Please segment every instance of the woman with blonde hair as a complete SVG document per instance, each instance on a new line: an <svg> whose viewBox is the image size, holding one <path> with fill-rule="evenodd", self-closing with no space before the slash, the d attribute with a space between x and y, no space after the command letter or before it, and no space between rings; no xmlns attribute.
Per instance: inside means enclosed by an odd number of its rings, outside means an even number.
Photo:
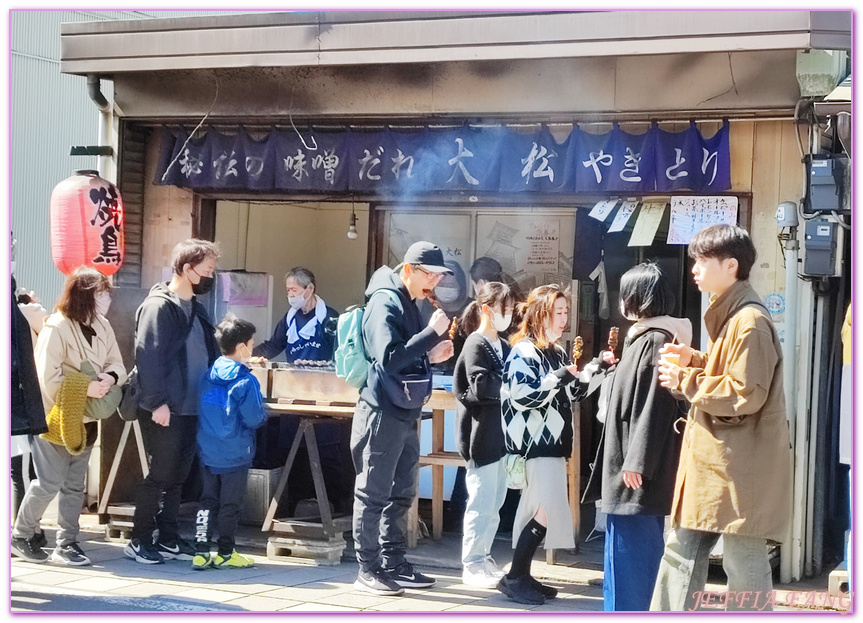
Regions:
<svg viewBox="0 0 863 623"><path fill-rule="evenodd" d="M555 588L541 584L530 575L530 566L534 553L545 538L545 549L575 548L572 519L569 508L566 477L566 458L571 455L573 434L571 402L584 396L577 378L577 369L559 343L568 322L569 308L565 293L556 285L544 285L532 290L523 306L523 319L511 340L512 348L505 363L501 399L502 417L507 453L525 456L526 487L522 491L513 526L513 559L510 570L499 582L498 589L519 603L537 605L557 595Z"/></svg>
<svg viewBox="0 0 863 623"><path fill-rule="evenodd" d="M90 561L77 543L79 528L78 521L84 501L84 484L90 455L98 434L97 422L85 414L96 412L84 406L88 400L103 400L110 392L115 400L118 392L112 388L125 382L126 373L113 330L105 317L111 301L111 285L107 278L92 268L80 267L68 276L54 313L46 319L35 346L35 361L44 410L48 419L49 433L29 438L37 474L21 504L12 532L12 553L31 562L45 562L50 557L34 539L45 509L58 493L58 525L53 559L74 566L90 565ZM97 376L97 380L87 380L91 370Z"/></svg>

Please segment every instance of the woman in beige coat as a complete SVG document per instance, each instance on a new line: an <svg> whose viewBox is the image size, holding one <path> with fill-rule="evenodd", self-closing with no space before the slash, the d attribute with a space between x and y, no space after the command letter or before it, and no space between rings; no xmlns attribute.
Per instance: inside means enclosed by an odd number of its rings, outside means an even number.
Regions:
<svg viewBox="0 0 863 623"><path fill-rule="evenodd" d="M87 359L99 376L87 386L86 397L100 399L106 395L112 386L125 382L126 373L113 330L104 316L110 304L111 284L105 276L90 268L82 267L72 272L67 279L54 313L46 319L35 348L35 362L46 416L54 406L65 376L72 371L81 371L82 360ZM22 502L12 533L12 553L31 562L45 562L50 557L33 539L47 505L58 495L58 528L53 559L74 566L89 565L90 561L77 543L79 517L84 501L84 483L91 451L98 434L98 424L85 417L86 443L82 452L73 454L65 446L50 442L40 436L30 437L31 450L37 473L37 480L32 482Z"/></svg>

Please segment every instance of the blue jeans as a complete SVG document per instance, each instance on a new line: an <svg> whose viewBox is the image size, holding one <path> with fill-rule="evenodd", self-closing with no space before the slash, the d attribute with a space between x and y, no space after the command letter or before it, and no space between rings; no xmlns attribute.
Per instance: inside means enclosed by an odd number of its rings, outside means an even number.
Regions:
<svg viewBox="0 0 863 623"><path fill-rule="evenodd" d="M463 526L462 563L466 566L472 563L480 562L490 555L492 545L500 520L499 511L506 497L507 491L503 457L499 461L479 467L467 467L465 481L468 497L466 505Z"/></svg>
<svg viewBox="0 0 863 623"><path fill-rule="evenodd" d="M664 548L664 517L660 516L608 514L606 518L603 593L605 611L644 611L648 610Z"/></svg>

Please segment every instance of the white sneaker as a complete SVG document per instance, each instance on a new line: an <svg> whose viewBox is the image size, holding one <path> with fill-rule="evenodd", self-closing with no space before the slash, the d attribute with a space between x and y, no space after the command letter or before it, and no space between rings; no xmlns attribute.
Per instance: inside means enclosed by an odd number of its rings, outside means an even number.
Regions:
<svg viewBox="0 0 863 623"><path fill-rule="evenodd" d="M465 566L462 576L462 581L465 585L488 588L495 588L503 574L497 575L489 568L486 561L483 561Z"/></svg>
<svg viewBox="0 0 863 623"><path fill-rule="evenodd" d="M496 563L492 557L488 556L483 562L488 572L499 580L507 573L498 567Z"/></svg>

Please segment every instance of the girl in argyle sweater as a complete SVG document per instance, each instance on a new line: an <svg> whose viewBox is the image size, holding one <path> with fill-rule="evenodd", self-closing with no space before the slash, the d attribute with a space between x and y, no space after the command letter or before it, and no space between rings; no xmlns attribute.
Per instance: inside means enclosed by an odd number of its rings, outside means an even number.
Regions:
<svg viewBox="0 0 863 623"><path fill-rule="evenodd" d="M577 380L577 369L558 342L568 322L568 301L558 285L545 285L532 290L523 309L523 319L511 341L513 346L505 365L501 397L502 421L507 452L524 456L527 484L522 493L513 528L513 546L515 550L510 571L498 584L499 590L519 603L540 604L558 593L553 587L542 585L530 575L530 564L536 550L545 537L545 549L575 548L566 484L566 458L571 455L573 433L571 402L583 398L584 392Z"/></svg>

